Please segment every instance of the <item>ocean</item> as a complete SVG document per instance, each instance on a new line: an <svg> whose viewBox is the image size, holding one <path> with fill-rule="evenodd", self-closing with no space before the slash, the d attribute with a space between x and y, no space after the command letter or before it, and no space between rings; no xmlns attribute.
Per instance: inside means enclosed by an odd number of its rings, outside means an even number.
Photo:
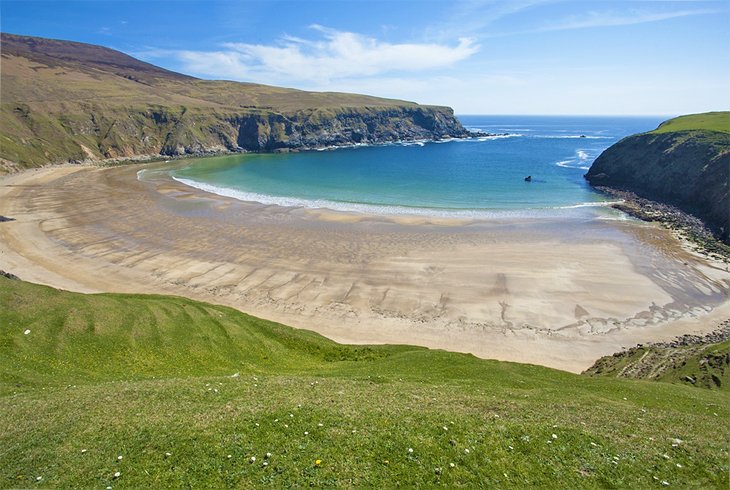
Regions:
<svg viewBox="0 0 730 490"><path fill-rule="evenodd" d="M407 142L282 154L244 154L192 160L187 165L168 171L175 180L202 190L242 200L281 205L384 214L416 214L444 216L498 216L567 214L568 210L582 208L604 209L607 198L590 187L583 177L593 161L602 151L625 136L654 129L665 117L481 116L470 115L458 117L466 128L485 134L480 137L461 140Z"/></svg>

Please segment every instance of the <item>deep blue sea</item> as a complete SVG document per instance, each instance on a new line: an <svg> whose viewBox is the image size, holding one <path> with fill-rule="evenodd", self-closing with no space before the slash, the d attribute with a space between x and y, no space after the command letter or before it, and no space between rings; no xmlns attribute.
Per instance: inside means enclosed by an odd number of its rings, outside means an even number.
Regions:
<svg viewBox="0 0 730 490"><path fill-rule="evenodd" d="M393 214L463 215L535 213L590 206L600 206L605 197L591 189L582 176L602 151L625 136L654 129L665 118L657 117L480 116L459 116L464 126L474 131L499 135L460 140L399 143L284 154L245 154L196 160L170 173L176 180L203 190L244 200L273 204ZM524 181L529 174L531 182Z"/></svg>

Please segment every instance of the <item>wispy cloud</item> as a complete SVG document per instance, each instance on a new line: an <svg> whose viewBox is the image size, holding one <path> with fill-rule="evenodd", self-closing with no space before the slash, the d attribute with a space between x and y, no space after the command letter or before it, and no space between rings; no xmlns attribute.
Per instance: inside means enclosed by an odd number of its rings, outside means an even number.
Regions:
<svg viewBox="0 0 730 490"><path fill-rule="evenodd" d="M627 12L617 13L613 11L591 11L581 15L572 16L565 19L547 24L536 31L553 31L579 29L601 27L622 26L655 22L677 18L692 16L715 14L728 12L728 10L712 9L695 9L693 10L680 10L660 12L640 11L635 10Z"/></svg>
<svg viewBox="0 0 730 490"><path fill-rule="evenodd" d="M318 25L311 25L312 30L318 34L314 39L306 39L290 36L282 36L275 44L225 43L217 51L169 51L149 50L138 54L146 59L171 56L181 62L185 71L202 76L272 83L282 83L312 82L327 83L333 80L355 77L368 77L397 72L422 72L451 66L470 57L480 49L472 39L462 38L454 43L390 43L356 33L336 30Z"/></svg>
<svg viewBox="0 0 730 490"><path fill-rule="evenodd" d="M427 35L434 38L447 37L452 37L457 33L483 36L488 29L496 22L504 18L519 14L534 8L548 4L560 2L561 0L473 0L456 4L449 15L444 21L436 23L427 29Z"/></svg>

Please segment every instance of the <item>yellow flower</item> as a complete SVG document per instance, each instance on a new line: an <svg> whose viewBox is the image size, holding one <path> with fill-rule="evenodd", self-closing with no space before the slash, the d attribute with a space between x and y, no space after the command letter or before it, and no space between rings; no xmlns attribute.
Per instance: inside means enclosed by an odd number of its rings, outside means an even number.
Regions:
<svg viewBox="0 0 730 490"><path fill-rule="evenodd" d="M315 462L315 464L316 466L320 466L322 462L320 459L317 459Z"/></svg>

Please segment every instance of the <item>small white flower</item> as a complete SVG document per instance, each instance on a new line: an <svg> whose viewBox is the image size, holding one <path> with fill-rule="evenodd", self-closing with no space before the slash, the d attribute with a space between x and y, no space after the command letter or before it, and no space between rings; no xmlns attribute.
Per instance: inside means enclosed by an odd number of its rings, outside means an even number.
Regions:
<svg viewBox="0 0 730 490"><path fill-rule="evenodd" d="M318 423L318 427L323 427L323 424L322 423Z"/></svg>
<svg viewBox="0 0 730 490"><path fill-rule="evenodd" d="M351 432L354 434L357 432L356 429L353 429Z"/></svg>
<svg viewBox="0 0 730 490"><path fill-rule="evenodd" d="M450 430L447 428L449 427L444 426L443 425L443 430L446 431Z"/></svg>
<svg viewBox="0 0 730 490"><path fill-rule="evenodd" d="M684 466L679 463L677 463L676 466L678 468L684 468L682 467Z"/></svg>
<svg viewBox="0 0 730 490"><path fill-rule="evenodd" d="M471 451L467 448L464 449L466 450L464 450L466 454L469 454L470 452Z"/></svg>
<svg viewBox="0 0 730 490"><path fill-rule="evenodd" d="M275 423L279 421L278 417L277 419L274 420Z"/></svg>
<svg viewBox="0 0 730 490"><path fill-rule="evenodd" d="M32 332L31 331L30 329L27 329L24 331L24 335L28 335Z"/></svg>
<svg viewBox="0 0 730 490"><path fill-rule="evenodd" d="M266 460L267 459L271 458L272 454L269 452L267 452L265 456Z"/></svg>
<svg viewBox="0 0 730 490"><path fill-rule="evenodd" d="M295 417L294 416L294 415L290 413L289 416L291 418Z"/></svg>
<svg viewBox="0 0 730 490"><path fill-rule="evenodd" d="M117 460L121 461L123 458L122 454L121 456L120 454L117 459Z"/></svg>
<svg viewBox="0 0 730 490"><path fill-rule="evenodd" d="M668 486L670 485L668 481L664 480L662 480L661 483L663 486Z"/></svg>
<svg viewBox="0 0 730 490"><path fill-rule="evenodd" d="M119 478L121 475L122 474L118 471L114 473L114 478Z"/></svg>
<svg viewBox="0 0 730 490"><path fill-rule="evenodd" d="M287 428L289 427L288 424L284 424L284 427Z"/></svg>
<svg viewBox="0 0 730 490"><path fill-rule="evenodd" d="M305 436L309 434L308 430L307 432L306 430L304 433Z"/></svg>
<svg viewBox="0 0 730 490"><path fill-rule="evenodd" d="M42 480L42 476L38 476L37 478L36 476L36 481L40 481Z"/></svg>
<svg viewBox="0 0 730 490"><path fill-rule="evenodd" d="M255 462L256 461L256 457L255 456L251 456L249 460L250 465L251 464Z"/></svg>
<svg viewBox="0 0 730 490"><path fill-rule="evenodd" d="M259 423L255 423L256 428L257 427L260 427L260 424Z"/></svg>
<svg viewBox="0 0 730 490"><path fill-rule="evenodd" d="M165 455L166 457L170 457L172 454L170 452L166 452Z"/></svg>
<svg viewBox="0 0 730 490"><path fill-rule="evenodd" d="M557 439L559 437L555 434L551 434L553 435L551 436L553 440Z"/></svg>
<svg viewBox="0 0 730 490"><path fill-rule="evenodd" d="M87 452L87 449L82 449L81 452L83 454Z"/></svg>
<svg viewBox="0 0 730 490"><path fill-rule="evenodd" d="M514 449L513 446L510 445L508 446L509 450L513 450Z"/></svg>
<svg viewBox="0 0 730 490"><path fill-rule="evenodd" d="M413 449L412 448L408 448L407 451L409 453L413 453Z"/></svg>
<svg viewBox="0 0 730 490"><path fill-rule="evenodd" d="M450 468L454 468L455 466L455 464L453 463L451 463L449 464Z"/></svg>
<svg viewBox="0 0 730 490"><path fill-rule="evenodd" d="M269 463L267 462L263 462L262 466L265 467L267 467Z"/></svg>
<svg viewBox="0 0 730 490"><path fill-rule="evenodd" d="M670 456L666 454L663 454L662 456L664 459L669 460L670 458Z"/></svg>
<svg viewBox="0 0 730 490"><path fill-rule="evenodd" d="M226 456L228 457L226 458L231 459L232 457L232 455L230 454Z"/></svg>
<svg viewBox="0 0 730 490"><path fill-rule="evenodd" d="M591 446L596 447L597 447L599 446L595 443L594 442L590 442Z"/></svg>

